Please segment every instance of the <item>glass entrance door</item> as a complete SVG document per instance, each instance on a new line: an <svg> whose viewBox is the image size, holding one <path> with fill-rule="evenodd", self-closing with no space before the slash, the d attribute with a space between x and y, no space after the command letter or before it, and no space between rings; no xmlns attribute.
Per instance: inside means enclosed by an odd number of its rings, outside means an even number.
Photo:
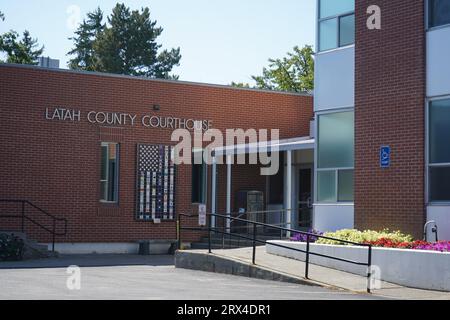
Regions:
<svg viewBox="0 0 450 320"><path fill-rule="evenodd" d="M312 227L312 206L313 202L312 195L312 187L313 179L312 172L313 172L312 168L300 168L298 171L299 176L298 190L298 228L306 230Z"/></svg>

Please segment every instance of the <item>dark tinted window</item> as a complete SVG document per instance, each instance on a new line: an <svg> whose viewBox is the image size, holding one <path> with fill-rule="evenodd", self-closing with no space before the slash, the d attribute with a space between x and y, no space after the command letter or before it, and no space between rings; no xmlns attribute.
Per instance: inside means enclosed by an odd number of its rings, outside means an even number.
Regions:
<svg viewBox="0 0 450 320"><path fill-rule="evenodd" d="M448 24L450 24L450 0L429 0L429 27L434 27L443 25Z"/></svg>
<svg viewBox="0 0 450 320"><path fill-rule="evenodd" d="M429 177L430 183L429 191L430 193L430 201L443 201L447 202L450 201L450 167L430 167L430 173Z"/></svg>
<svg viewBox="0 0 450 320"><path fill-rule="evenodd" d="M340 17L339 22L339 34L340 32L339 39L339 46L346 46L354 43L355 41L355 16L354 14L346 16Z"/></svg>
<svg viewBox="0 0 450 320"><path fill-rule="evenodd" d="M192 203L200 203L204 204L206 200L206 165L202 160L201 164L192 163L192 182L191 197ZM192 159L195 157L193 152Z"/></svg>
<svg viewBox="0 0 450 320"><path fill-rule="evenodd" d="M450 99L445 100L438 100L430 102L429 121L430 164L450 163Z"/></svg>
<svg viewBox="0 0 450 320"><path fill-rule="evenodd" d="M100 185L101 191L100 200L107 202L118 202L118 159L119 145L115 143L101 143L101 168Z"/></svg>

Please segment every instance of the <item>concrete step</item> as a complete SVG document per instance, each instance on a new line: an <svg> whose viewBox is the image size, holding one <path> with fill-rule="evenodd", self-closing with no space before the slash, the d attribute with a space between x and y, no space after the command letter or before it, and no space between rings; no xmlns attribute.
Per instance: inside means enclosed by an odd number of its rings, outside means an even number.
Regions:
<svg viewBox="0 0 450 320"><path fill-rule="evenodd" d="M257 239L258 240L262 241L275 240L280 240L280 237L265 235L259 236L258 234ZM222 241L222 236L220 235L212 235L211 238L212 241ZM231 237L231 241L236 241L240 240L241 242L244 241L253 241L243 238L239 238L235 236L236 237ZM201 242L208 242L208 237L206 236L201 238ZM224 237L226 241L230 241L230 236L225 235L227 236ZM242 234L242 236L244 236L250 238L253 236L251 235ZM281 238L281 240L286 240L286 238Z"/></svg>
<svg viewBox="0 0 450 320"><path fill-rule="evenodd" d="M214 249L227 249L236 248L251 247L253 246L253 242L244 242L242 241L238 243L236 240L236 242L232 241L233 242L225 241L224 245L223 246L222 241L212 241L211 244L211 248ZM210 247L209 246L208 242L197 242L195 243L191 243L191 249L207 249ZM258 243L257 242L256 246L264 246L264 244Z"/></svg>
<svg viewBox="0 0 450 320"><path fill-rule="evenodd" d="M222 243L226 244L224 245L243 246L253 246L253 241L244 240L243 242L241 239L241 241L225 239L224 243L221 239L215 239L210 241L213 244L222 245ZM202 241L200 242L196 242L199 243L208 244L208 241ZM258 243L257 241L256 245L264 245L264 243Z"/></svg>
<svg viewBox="0 0 450 320"><path fill-rule="evenodd" d="M222 236L212 236L211 239L212 248L222 248L222 244L224 243L224 248L253 247L253 240L241 239L234 237L230 238L226 236L223 241ZM199 249L208 249L208 237L204 237L198 242L190 244L192 248ZM267 236L264 236L256 238L261 241L274 240L274 238L274 237ZM261 246L265 244L257 242L256 245ZM277 241L280 238L275 238Z"/></svg>
<svg viewBox="0 0 450 320"><path fill-rule="evenodd" d="M209 247L209 243L199 242L197 243L191 243L191 249L208 249ZM214 249L222 249L222 244L215 243L213 244L212 242L211 248ZM227 244L226 243L224 248L237 248L237 246L231 246Z"/></svg>
<svg viewBox="0 0 450 320"><path fill-rule="evenodd" d="M36 250L44 252L48 251L48 246L44 244L40 244L36 242L30 243L31 242L26 242L27 246Z"/></svg>

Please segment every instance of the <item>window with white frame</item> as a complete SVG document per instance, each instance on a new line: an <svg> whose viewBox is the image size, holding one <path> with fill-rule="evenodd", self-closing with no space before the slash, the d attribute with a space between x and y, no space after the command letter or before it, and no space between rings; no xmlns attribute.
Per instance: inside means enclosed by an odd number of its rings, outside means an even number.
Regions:
<svg viewBox="0 0 450 320"><path fill-rule="evenodd" d="M428 0L428 27L431 28L440 26L445 25L450 25L450 0Z"/></svg>
<svg viewBox="0 0 450 320"><path fill-rule="evenodd" d="M428 189L430 202L450 202L450 99L448 99L431 101L429 105L429 153L428 176L428 180L429 184Z"/></svg>
<svg viewBox="0 0 450 320"><path fill-rule="evenodd" d="M100 189L100 202L118 202L118 184L119 162L119 144L115 143L103 142L101 144L101 166Z"/></svg>
<svg viewBox="0 0 450 320"><path fill-rule="evenodd" d="M346 112L326 113L318 116L317 159L317 202L322 203L353 202L354 198L354 183L353 179L354 163L354 111L344 111Z"/></svg>
<svg viewBox="0 0 450 320"><path fill-rule="evenodd" d="M355 40L355 16L354 14L355 0L318 0L319 8L319 20L318 24L319 34L319 51L325 51L353 44Z"/></svg>

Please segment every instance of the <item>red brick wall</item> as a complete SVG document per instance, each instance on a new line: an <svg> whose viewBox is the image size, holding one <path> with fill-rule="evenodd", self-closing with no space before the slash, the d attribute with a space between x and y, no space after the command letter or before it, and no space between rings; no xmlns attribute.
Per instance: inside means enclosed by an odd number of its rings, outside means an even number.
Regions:
<svg viewBox="0 0 450 320"><path fill-rule="evenodd" d="M213 127L223 130L227 128L255 128L280 129L281 138L309 135L309 121L312 116L312 97L201 85L105 76L1 65L0 72L0 198L20 198L27 199L58 217L66 217L69 223L67 236L57 239L61 242L122 242L142 239L175 238L175 222L163 222L158 225L148 222L135 221L136 145L140 143L175 144L170 142L171 129L147 129L139 124L133 127L113 128L103 128L83 120L76 123L46 120L44 114L46 108L61 106L86 112L91 110L100 111L136 113L139 119L144 114L213 120ZM120 159L120 186L119 205L108 206L99 204L100 144L102 140L121 142ZM191 212L191 166L181 165L177 171L176 194L176 212ZM262 180L255 169L249 170L236 169L235 188L256 187ZM27 230L41 241L50 241L45 233L35 230L27 222ZM0 219L0 230L9 228L5 221ZM155 103L162 107L157 113L151 109ZM0 203L0 214L14 210L5 210ZM37 219L44 219L36 213L30 213ZM219 178L220 183L225 183L225 179Z"/></svg>
<svg viewBox="0 0 450 320"><path fill-rule="evenodd" d="M380 229L386 227L403 230L420 238L425 217L424 200L424 132L425 76L425 47L424 6L423 1L383 0L376 1L360 0L356 4L355 111L355 222L357 228ZM382 23L382 30L370 30L366 29L367 7L375 3L381 7ZM391 165L390 169L381 169L379 163L379 148L383 145L391 145Z"/></svg>

